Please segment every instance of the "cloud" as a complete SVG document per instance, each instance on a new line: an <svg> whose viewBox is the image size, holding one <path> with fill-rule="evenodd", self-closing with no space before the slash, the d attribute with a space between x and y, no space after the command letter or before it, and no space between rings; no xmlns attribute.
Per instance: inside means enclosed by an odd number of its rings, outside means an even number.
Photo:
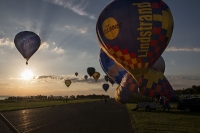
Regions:
<svg viewBox="0 0 200 133"><path fill-rule="evenodd" d="M65 8L69 8L67 9L71 10L79 15L84 16L86 16L91 19L95 19L94 15L90 14L85 11L84 11L88 5L89 4L85 1L83 0L79 1L81 0L43 0L54 4L55 4L59 6L61 6ZM80 3L78 4L74 4L75 2Z"/></svg>
<svg viewBox="0 0 200 133"><path fill-rule="evenodd" d="M91 79L89 76L87 80L85 79L83 75L76 76L74 75L63 75L59 76L51 75L38 75L40 76L35 76L34 79L38 80L42 80L44 82L51 82L53 80L63 80L63 81L67 79L69 79L73 82L71 83L81 83L92 84L96 83L96 82L91 76ZM102 76L98 79L97 83L98 82L99 83L104 83L105 81L104 77Z"/></svg>
<svg viewBox="0 0 200 133"><path fill-rule="evenodd" d="M88 58L86 59L90 58L90 59L94 57L92 55L88 55L88 53L87 52L83 52L79 54L78 57L81 58Z"/></svg>
<svg viewBox="0 0 200 133"><path fill-rule="evenodd" d="M182 89L185 88L189 88L193 86L191 85L200 85L199 82L200 84L200 78L195 77L191 77L187 76L189 77L183 76L166 76L168 80L172 86L174 90Z"/></svg>
<svg viewBox="0 0 200 133"><path fill-rule="evenodd" d="M0 39L0 46L8 46L12 48L14 47L14 43L13 40L12 40L8 38L4 38Z"/></svg>
<svg viewBox="0 0 200 133"><path fill-rule="evenodd" d="M4 31L0 29L0 37L4 36L5 34L5 32Z"/></svg>
<svg viewBox="0 0 200 133"><path fill-rule="evenodd" d="M47 50L49 48L49 44L45 42L43 42L40 47L39 50L41 49L42 50Z"/></svg>
<svg viewBox="0 0 200 133"><path fill-rule="evenodd" d="M78 32L83 34L87 32L88 28L78 28L74 26L70 26L66 25L65 28L68 29L74 30Z"/></svg>
<svg viewBox="0 0 200 133"><path fill-rule="evenodd" d="M200 52L200 48L191 48L185 47L181 48L173 47L169 47L168 49L167 47L165 51L171 52L171 51L175 52L173 51L177 52L180 51L193 52L191 51L196 52Z"/></svg>
<svg viewBox="0 0 200 133"><path fill-rule="evenodd" d="M170 64L173 65L177 65L174 60L170 60Z"/></svg>
<svg viewBox="0 0 200 133"><path fill-rule="evenodd" d="M58 53L56 54L61 54L65 53L64 49L56 47L57 48L55 48L51 51Z"/></svg>

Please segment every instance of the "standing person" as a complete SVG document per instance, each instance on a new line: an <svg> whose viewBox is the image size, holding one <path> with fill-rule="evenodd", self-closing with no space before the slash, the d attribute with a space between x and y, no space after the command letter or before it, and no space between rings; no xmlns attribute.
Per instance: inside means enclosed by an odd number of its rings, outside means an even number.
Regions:
<svg viewBox="0 0 200 133"><path fill-rule="evenodd" d="M105 104L107 104L107 99L105 97Z"/></svg>
<svg viewBox="0 0 200 133"><path fill-rule="evenodd" d="M169 104L169 99L168 101L167 97L165 97L164 102L164 109L163 110L164 112L167 107L168 111L169 113L169 107L170 109Z"/></svg>

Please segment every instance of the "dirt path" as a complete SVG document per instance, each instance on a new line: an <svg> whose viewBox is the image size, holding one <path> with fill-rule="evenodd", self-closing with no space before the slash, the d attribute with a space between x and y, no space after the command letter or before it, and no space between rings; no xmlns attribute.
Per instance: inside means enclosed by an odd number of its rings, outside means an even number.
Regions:
<svg viewBox="0 0 200 133"><path fill-rule="evenodd" d="M119 104L112 99L107 101L107 104L104 103L104 101L91 102L78 104L72 104L53 107L49 107L33 109L24 110L16 111L3 112L2 114L16 127L16 129L23 133L68 133L133 133L129 116L125 105ZM0 120L0 133L9 133L10 131Z"/></svg>

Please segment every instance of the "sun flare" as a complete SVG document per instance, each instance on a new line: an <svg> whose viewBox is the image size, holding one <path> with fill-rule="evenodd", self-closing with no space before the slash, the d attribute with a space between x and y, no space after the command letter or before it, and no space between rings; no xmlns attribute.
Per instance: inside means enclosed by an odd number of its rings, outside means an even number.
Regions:
<svg viewBox="0 0 200 133"><path fill-rule="evenodd" d="M30 70L26 70L24 71L23 71L21 75L22 79L27 80L29 80L33 78L33 76L34 76L32 71Z"/></svg>

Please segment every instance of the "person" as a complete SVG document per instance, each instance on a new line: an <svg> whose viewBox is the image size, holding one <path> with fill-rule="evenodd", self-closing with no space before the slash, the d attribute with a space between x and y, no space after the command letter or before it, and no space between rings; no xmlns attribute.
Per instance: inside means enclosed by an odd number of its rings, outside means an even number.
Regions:
<svg viewBox="0 0 200 133"><path fill-rule="evenodd" d="M157 103L159 103L160 95L158 93L155 97L156 100L154 101Z"/></svg>
<svg viewBox="0 0 200 133"><path fill-rule="evenodd" d="M160 96L159 103L160 104L164 106L164 101L165 97L164 96Z"/></svg>
<svg viewBox="0 0 200 133"><path fill-rule="evenodd" d="M107 99L105 97L105 104L107 104Z"/></svg>
<svg viewBox="0 0 200 133"><path fill-rule="evenodd" d="M170 106L169 108L169 99L168 101L167 97L165 97L164 102L164 107L163 111L165 111L166 107L169 113Z"/></svg>

